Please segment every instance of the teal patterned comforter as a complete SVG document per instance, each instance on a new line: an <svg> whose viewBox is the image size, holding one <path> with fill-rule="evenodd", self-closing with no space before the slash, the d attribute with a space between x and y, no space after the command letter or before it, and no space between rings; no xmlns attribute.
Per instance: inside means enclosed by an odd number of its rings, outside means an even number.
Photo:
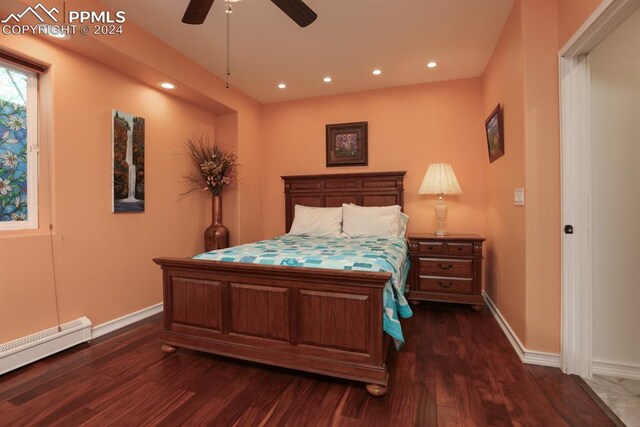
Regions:
<svg viewBox="0 0 640 427"><path fill-rule="evenodd" d="M221 250L212 251L196 255L195 259L258 264L322 268L328 269L351 270L393 273L385 287L383 297L383 328L393 339L398 350L404 342L401 326L399 319L411 317L413 313L404 295L404 287L409 268L408 247L405 238L393 237L376 237L360 238L292 236L287 235Z"/></svg>

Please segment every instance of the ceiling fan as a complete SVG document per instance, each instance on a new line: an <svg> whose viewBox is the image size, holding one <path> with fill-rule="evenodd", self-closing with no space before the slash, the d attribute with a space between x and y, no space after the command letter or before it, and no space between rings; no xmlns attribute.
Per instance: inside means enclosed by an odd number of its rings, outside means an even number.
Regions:
<svg viewBox="0 0 640 427"><path fill-rule="evenodd" d="M315 21L318 15L301 0L271 0L272 2L301 27L306 27ZM203 23L207 16L212 6L214 0L191 0L183 17L182 22L188 24L198 25Z"/></svg>

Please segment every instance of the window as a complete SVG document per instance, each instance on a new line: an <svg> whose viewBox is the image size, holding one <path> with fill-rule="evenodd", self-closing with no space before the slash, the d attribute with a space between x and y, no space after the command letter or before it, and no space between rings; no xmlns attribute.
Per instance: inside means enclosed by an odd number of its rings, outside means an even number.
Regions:
<svg viewBox="0 0 640 427"><path fill-rule="evenodd" d="M37 190L38 155L37 84L37 73L14 66L8 62L0 61L0 230L34 229L38 227Z"/></svg>

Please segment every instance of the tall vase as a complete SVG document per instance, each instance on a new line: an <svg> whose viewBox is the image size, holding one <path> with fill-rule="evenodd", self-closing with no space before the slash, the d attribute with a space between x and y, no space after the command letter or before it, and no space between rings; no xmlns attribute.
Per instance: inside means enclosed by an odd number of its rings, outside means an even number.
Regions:
<svg viewBox="0 0 640 427"><path fill-rule="evenodd" d="M221 196L212 196L212 224L206 229L204 234L205 242L205 249L207 252L213 250L228 248L229 230L221 223L222 217Z"/></svg>

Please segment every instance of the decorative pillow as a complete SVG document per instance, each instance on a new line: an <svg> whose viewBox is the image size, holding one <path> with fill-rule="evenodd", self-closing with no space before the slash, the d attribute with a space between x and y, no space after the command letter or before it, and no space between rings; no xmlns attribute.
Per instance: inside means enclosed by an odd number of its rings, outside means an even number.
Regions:
<svg viewBox="0 0 640 427"><path fill-rule="evenodd" d="M399 223L400 205L381 207L364 207L351 204L342 204L343 218L343 235L350 237L354 237L397 236L400 230Z"/></svg>
<svg viewBox="0 0 640 427"><path fill-rule="evenodd" d="M294 219L288 235L301 235L317 237L335 237L340 236L342 219L342 208L326 208L310 207L299 205L295 205L294 210Z"/></svg>
<svg viewBox="0 0 640 427"><path fill-rule="evenodd" d="M402 212L400 212L399 215L399 228L398 237L405 237L406 235L408 222L409 220L409 216Z"/></svg>

